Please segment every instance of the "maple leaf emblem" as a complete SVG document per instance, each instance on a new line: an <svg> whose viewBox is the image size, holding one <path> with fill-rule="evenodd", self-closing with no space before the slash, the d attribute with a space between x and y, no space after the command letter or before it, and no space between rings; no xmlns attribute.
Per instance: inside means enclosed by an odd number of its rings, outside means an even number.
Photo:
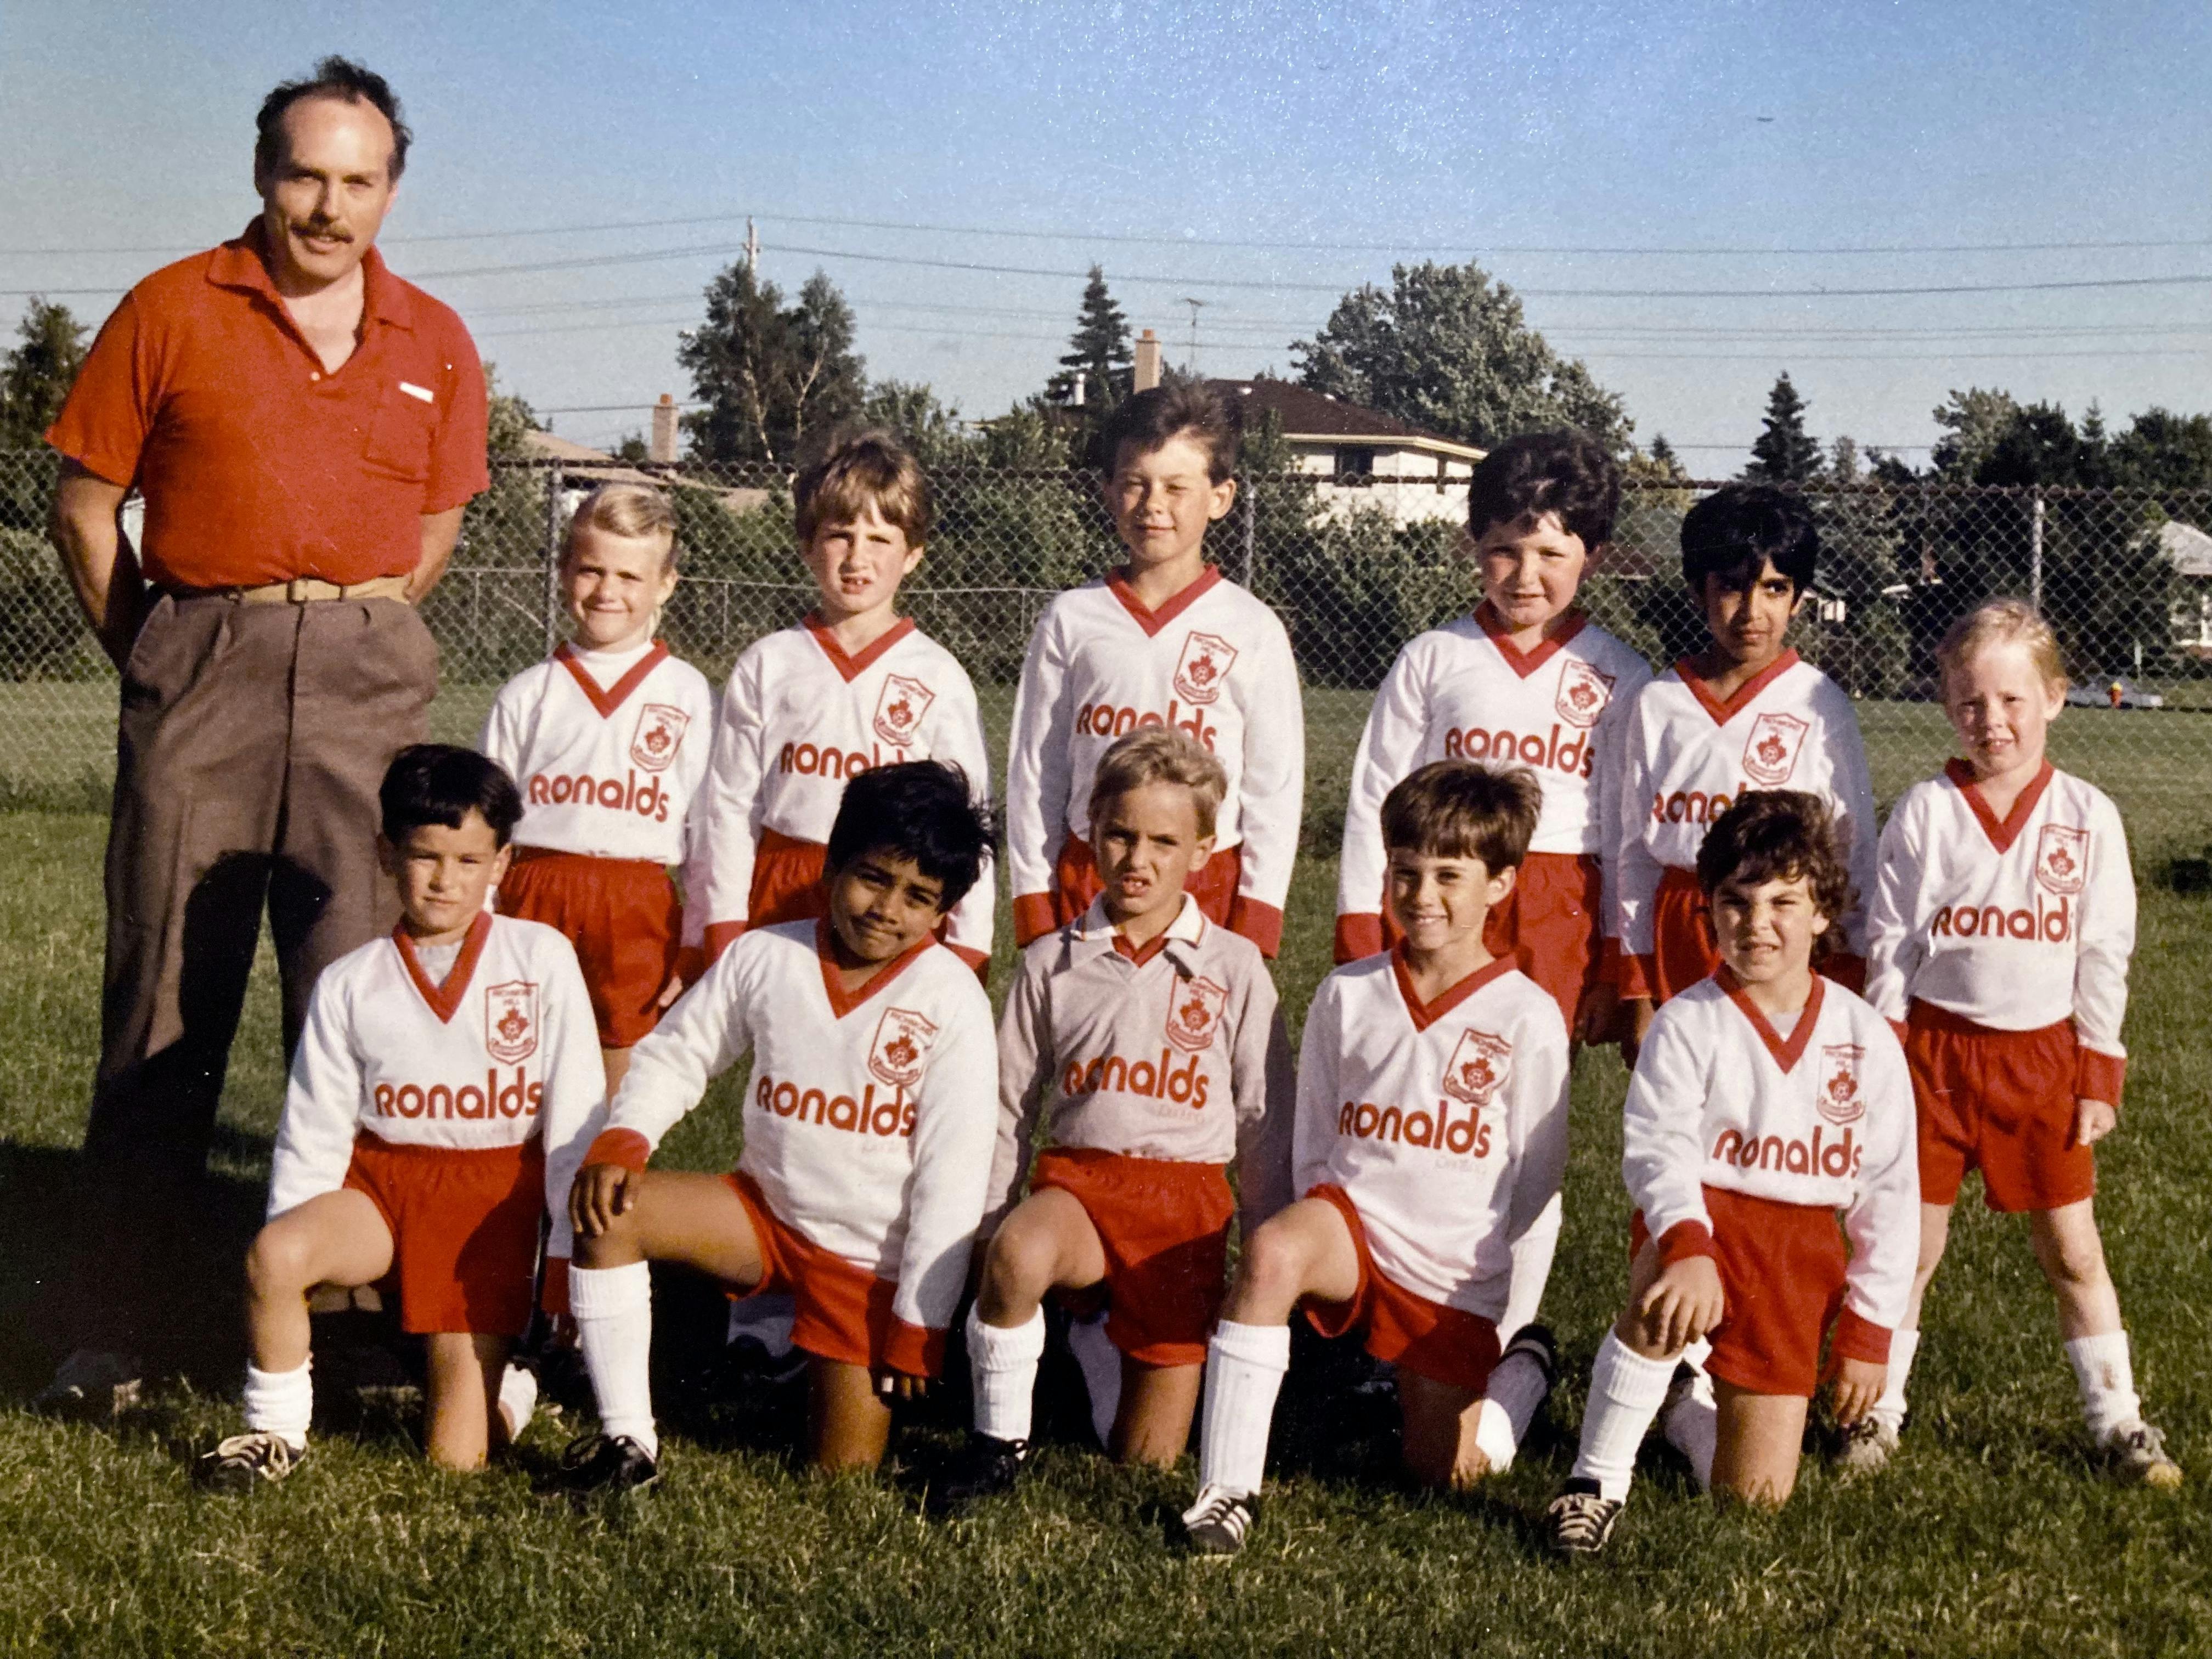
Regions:
<svg viewBox="0 0 2212 1659"><path fill-rule="evenodd" d="M1596 692L1587 681L1577 681L1568 692L1569 699L1579 708L1587 708L1596 700Z"/></svg>
<svg viewBox="0 0 2212 1659"><path fill-rule="evenodd" d="M527 1030L527 1022L518 1008L509 1007L499 1021L498 1027L501 1036L510 1043L520 1038Z"/></svg>
<svg viewBox="0 0 2212 1659"><path fill-rule="evenodd" d="M1778 765L1786 757L1786 748L1778 735L1771 732L1759 744L1758 751L1761 760L1770 766Z"/></svg>
<svg viewBox="0 0 2212 1659"><path fill-rule="evenodd" d="M1829 1079L1826 1091L1830 1099L1839 1103L1850 1098L1856 1092L1856 1082L1847 1072L1838 1071Z"/></svg>
<svg viewBox="0 0 2212 1659"><path fill-rule="evenodd" d="M886 716L896 725L902 727L911 723L913 714L910 703L902 696L899 701L890 705L886 710Z"/></svg>
<svg viewBox="0 0 2212 1659"><path fill-rule="evenodd" d="M903 1068L912 1064L918 1056L918 1050L910 1037L902 1033L886 1046L884 1052L886 1058L895 1066Z"/></svg>
<svg viewBox="0 0 2212 1659"><path fill-rule="evenodd" d="M670 746L671 738L665 725L657 725L646 733L643 740L649 750L657 754L665 750Z"/></svg>
<svg viewBox="0 0 2212 1659"><path fill-rule="evenodd" d="M1461 1068L1462 1079L1468 1088L1477 1092L1484 1091L1493 1083L1495 1073L1486 1057L1479 1057L1463 1064Z"/></svg>
<svg viewBox="0 0 2212 1659"><path fill-rule="evenodd" d="M1179 1017L1185 1028L1194 1031L1202 1029L1207 1022L1207 1011L1203 1000L1194 997L1183 1005L1179 1012Z"/></svg>
<svg viewBox="0 0 2212 1659"><path fill-rule="evenodd" d="M2074 860L2063 846L2055 847L2048 860L2051 868L2056 872L2062 875L2069 873L2074 867Z"/></svg>
<svg viewBox="0 0 2212 1659"><path fill-rule="evenodd" d="M1188 671L1191 678L1200 685L1211 683L1218 672L1211 654L1201 654L1191 661Z"/></svg>

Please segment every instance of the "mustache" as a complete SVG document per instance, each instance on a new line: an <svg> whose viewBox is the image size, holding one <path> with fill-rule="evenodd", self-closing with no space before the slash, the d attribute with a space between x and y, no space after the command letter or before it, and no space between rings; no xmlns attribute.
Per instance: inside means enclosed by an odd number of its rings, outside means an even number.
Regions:
<svg viewBox="0 0 2212 1659"><path fill-rule="evenodd" d="M289 228L298 235L348 241L353 240L350 231L339 222L320 219L290 222Z"/></svg>

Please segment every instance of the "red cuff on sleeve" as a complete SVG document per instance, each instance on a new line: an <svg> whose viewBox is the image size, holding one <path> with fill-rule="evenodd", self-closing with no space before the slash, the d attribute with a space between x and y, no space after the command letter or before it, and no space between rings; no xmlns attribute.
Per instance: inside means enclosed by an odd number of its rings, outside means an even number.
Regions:
<svg viewBox="0 0 2212 1659"><path fill-rule="evenodd" d="M651 1148L645 1137L635 1129L611 1128L599 1134L587 1150L582 1161L583 1165L599 1164L619 1165L634 1170L643 1170L649 1161Z"/></svg>
<svg viewBox="0 0 2212 1659"><path fill-rule="evenodd" d="M1339 915L1335 920L1333 952L1334 964L1344 965L1380 953L1386 948L1381 916L1374 913L1350 913Z"/></svg>
<svg viewBox="0 0 2212 1659"><path fill-rule="evenodd" d="M2074 1091L2076 1098L2099 1100L2118 1109L2121 1099L2127 1063L2124 1058L2081 1047L2077 1053Z"/></svg>
<svg viewBox="0 0 2212 1659"><path fill-rule="evenodd" d="M1718 1260L1710 1230L1705 1224L1694 1220L1685 1220L1672 1226L1656 1240L1658 1261L1662 1267L1669 1267L1684 1260L1700 1255Z"/></svg>
<svg viewBox="0 0 2212 1659"><path fill-rule="evenodd" d="M1820 969L1823 976L1857 994L1863 994L1867 964L1863 957L1855 954L1840 952L1830 956Z"/></svg>
<svg viewBox="0 0 2212 1659"><path fill-rule="evenodd" d="M550 1316L562 1316L570 1314L568 1273L570 1263L568 1258L550 1255L546 1258L540 1300L542 1310Z"/></svg>
<svg viewBox="0 0 2212 1659"><path fill-rule="evenodd" d="M1865 1319L1848 1307L1839 1312L1832 1333L1831 1347L1832 1363L1846 1358L1869 1364L1887 1365L1893 1331Z"/></svg>
<svg viewBox="0 0 2212 1659"><path fill-rule="evenodd" d="M705 965L711 965L745 930L747 924L742 921L709 922L704 931L703 957Z"/></svg>
<svg viewBox="0 0 2212 1659"><path fill-rule="evenodd" d="M972 947L952 944L948 941L945 947L970 968L988 989L990 959L988 954L975 950Z"/></svg>
<svg viewBox="0 0 2212 1659"><path fill-rule="evenodd" d="M1654 1000L1652 986L1656 976L1656 957L1651 955L1630 955L1624 951L1620 955L1617 994L1621 1000Z"/></svg>
<svg viewBox="0 0 2212 1659"><path fill-rule="evenodd" d="M1017 947L1024 947L1054 930L1058 924L1051 894L1040 892L1015 896L1012 904L1012 916Z"/></svg>
<svg viewBox="0 0 2212 1659"><path fill-rule="evenodd" d="M1252 941L1267 958L1273 959L1279 954L1284 927L1284 915L1279 908L1241 895L1232 902L1229 925L1231 930Z"/></svg>
<svg viewBox="0 0 2212 1659"><path fill-rule="evenodd" d="M884 1346L884 1364L890 1370L917 1377L933 1377L942 1371L947 1334L945 1330L918 1327L894 1316Z"/></svg>

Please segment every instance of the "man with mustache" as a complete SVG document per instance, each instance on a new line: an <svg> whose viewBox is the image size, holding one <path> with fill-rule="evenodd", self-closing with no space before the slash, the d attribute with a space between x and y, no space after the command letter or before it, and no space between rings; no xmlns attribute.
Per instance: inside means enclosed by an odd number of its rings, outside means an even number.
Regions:
<svg viewBox="0 0 2212 1659"><path fill-rule="evenodd" d="M398 908L371 848L378 783L397 750L424 738L438 652L414 607L445 569L467 501L485 488L486 392L473 343L454 313L389 271L373 246L403 173L410 133L383 77L336 56L269 94L258 112L253 177L263 210L238 238L154 273L131 290L104 326L47 441L64 457L50 531L88 620L123 675L117 770L106 879L108 908L102 1046L84 1148L76 1260L57 1298L70 1354L41 1401L58 1408L112 1413L134 1398L142 1369L205 1319L188 1279L208 1208L201 1190L220 1095L265 904L280 969L288 1054L322 966L393 926ZM135 550L118 532L118 508L134 486L145 500L144 530Z"/></svg>

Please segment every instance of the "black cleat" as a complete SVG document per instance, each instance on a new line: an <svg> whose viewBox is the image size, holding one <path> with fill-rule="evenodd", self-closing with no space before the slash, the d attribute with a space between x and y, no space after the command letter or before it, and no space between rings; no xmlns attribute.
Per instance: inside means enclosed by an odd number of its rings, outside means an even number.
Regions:
<svg viewBox="0 0 2212 1659"><path fill-rule="evenodd" d="M583 1498L600 1494L623 1494L648 1491L660 1479L656 1459L636 1441L627 1436L610 1436L596 1431L580 1436L566 1449L561 1459L562 1484L574 1497Z"/></svg>
<svg viewBox="0 0 2212 1659"><path fill-rule="evenodd" d="M1195 1554L1220 1557L1232 1556L1241 1551L1249 1531L1257 1519L1258 1502L1257 1495L1232 1492L1220 1486L1206 1486L1200 1492L1194 1504L1181 1516L1189 1549Z"/></svg>
<svg viewBox="0 0 2212 1659"><path fill-rule="evenodd" d="M1030 1451L1027 1441L1006 1441L971 1431L963 1446L930 1486L925 1501L927 1513L937 1519L955 1516L980 1501L1012 1491Z"/></svg>
<svg viewBox="0 0 2212 1659"><path fill-rule="evenodd" d="M1570 1479L1547 1508L1544 1517L1548 1543L1555 1553L1571 1559L1593 1556L1606 1547L1625 1505L1620 1501L1604 1498L1596 1482L1587 1479Z"/></svg>

